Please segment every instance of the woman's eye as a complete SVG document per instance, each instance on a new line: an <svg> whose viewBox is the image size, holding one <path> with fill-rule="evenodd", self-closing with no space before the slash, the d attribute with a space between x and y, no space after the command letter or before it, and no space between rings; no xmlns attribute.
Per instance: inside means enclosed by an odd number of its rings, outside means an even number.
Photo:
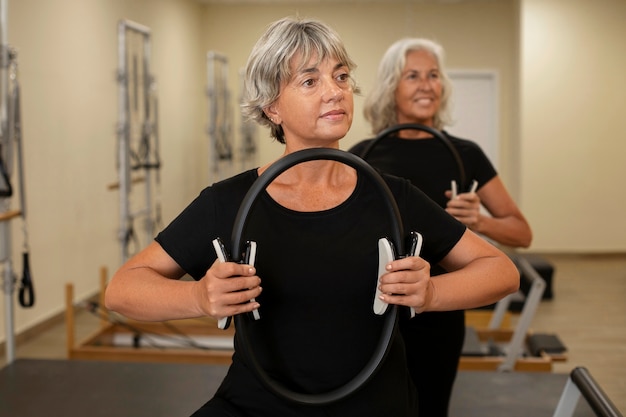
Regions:
<svg viewBox="0 0 626 417"><path fill-rule="evenodd" d="M315 84L315 80L311 79L306 79L305 81L304 79L303 85L306 86L313 86Z"/></svg>
<svg viewBox="0 0 626 417"><path fill-rule="evenodd" d="M348 81L350 77L351 76L347 73L342 73L337 76L337 79L340 81Z"/></svg>

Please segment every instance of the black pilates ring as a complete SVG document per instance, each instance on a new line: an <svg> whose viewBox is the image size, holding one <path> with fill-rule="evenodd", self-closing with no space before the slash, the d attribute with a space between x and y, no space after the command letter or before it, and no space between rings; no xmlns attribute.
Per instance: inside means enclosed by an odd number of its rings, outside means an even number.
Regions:
<svg viewBox="0 0 626 417"><path fill-rule="evenodd" d="M399 211L394 197L384 180L375 169L358 156L341 150L326 148L315 148L294 152L273 163L253 184L243 199L235 219L231 240L233 261L240 263L244 247L242 238L247 222L248 215L262 191L280 174L297 164L314 160L332 160L344 163L367 175L378 187L386 204L394 229L390 235L398 255L404 255L404 231ZM372 356L362 370L345 385L324 393L312 394L295 392L270 377L261 367L246 336L249 323L252 319L246 313L235 316L235 335L247 363L265 387L278 396L295 403L307 405L326 405L342 399L355 392L375 374L387 356L398 323L398 305L389 305L385 317L380 339Z"/></svg>
<svg viewBox="0 0 626 417"><path fill-rule="evenodd" d="M455 160L459 174L459 181L460 189L465 189L468 185L466 181L466 175L463 162L456 148L445 134L438 130L428 126L420 124L409 123L395 125L381 131L368 145L361 153L359 156L366 160L370 153L383 139L392 134L402 130L420 130L431 134L436 138L443 142L451 153Z"/></svg>

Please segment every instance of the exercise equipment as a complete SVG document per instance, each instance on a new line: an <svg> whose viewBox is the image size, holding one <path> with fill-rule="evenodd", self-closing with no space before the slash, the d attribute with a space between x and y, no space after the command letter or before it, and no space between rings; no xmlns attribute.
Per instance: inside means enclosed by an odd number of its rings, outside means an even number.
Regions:
<svg viewBox="0 0 626 417"><path fill-rule="evenodd" d="M66 355L68 359L116 362L130 362L210 364L230 365L233 352L234 330L219 330L216 325L217 321L210 318L149 322L130 320L104 309L104 295L108 279L107 267L102 266L100 270L99 284L100 290L97 298L84 301L75 301L74 296L74 286L69 282L65 288ZM86 310L100 317L99 326L92 332L81 340L76 339L76 312Z"/></svg>
<svg viewBox="0 0 626 417"><path fill-rule="evenodd" d="M517 371L552 371L552 362L567 360L561 352L553 353L544 348L538 356L532 355L527 347L528 339L534 337L529 331L531 323L545 288L545 283L543 279L524 257L516 257L515 259L523 279L527 280L530 289L525 301L516 326L513 330L502 328L501 324L511 302L517 294L509 294L496 304L487 329L481 329L470 326L466 326L466 336L460 361L459 369L468 370L495 370L500 372Z"/></svg>
<svg viewBox="0 0 626 417"><path fill-rule="evenodd" d="M238 112L241 116L240 125L240 133L241 139L239 149L240 172L253 168L258 166L258 152L257 123L245 117L242 112ZM239 75L239 88L242 93L243 91L244 70L240 68ZM243 102L243 94L240 94L239 101L241 105Z"/></svg>
<svg viewBox="0 0 626 417"><path fill-rule="evenodd" d="M18 72L17 50L9 45L7 39L7 14L8 0L0 0L0 68L1 72L0 83L0 262L3 266L3 290L5 294L6 350L7 362L12 362L15 355L14 324L13 312L14 308L13 295L15 288L16 275L13 267L11 250L12 242L10 220L21 216L23 233L22 274L19 282L18 297L20 306L27 308L35 304L35 292L31 273L26 214L26 206L24 162L20 95L20 86ZM12 209L11 205L16 190L19 194L19 209ZM12 174L14 165L17 165L17 177L18 187L12 187Z"/></svg>
<svg viewBox="0 0 626 417"><path fill-rule="evenodd" d="M584 367L576 367L570 374L556 409L554 413L553 417L573 417L578 402L581 397L586 401L594 412L599 417L622 417L621 413L606 394L588 370Z"/></svg>
<svg viewBox="0 0 626 417"><path fill-rule="evenodd" d="M239 140L237 140L234 127L233 95L229 86L229 61L227 56L216 51L208 51L206 60L208 85L206 93L208 100L208 125L207 130L209 141L209 156L208 160L209 174L209 183L213 183L233 175L236 167L238 173L257 166L258 149L257 142L257 124L245 118L242 112L234 112L241 116L239 123ZM243 92L243 70L239 70L239 90ZM239 95L239 105L243 100L243 93Z"/></svg>
<svg viewBox="0 0 626 417"><path fill-rule="evenodd" d="M227 56L215 51L208 51L207 56L207 75L208 85L207 89L208 105L208 126L207 131L209 138L209 184L230 176L233 172L235 157L234 151L233 114L231 110L232 96L228 84L228 77L229 65Z"/></svg>
<svg viewBox="0 0 626 417"><path fill-rule="evenodd" d="M158 117L158 105L156 93L156 84L150 68L152 42L150 28L129 20L119 20L118 25L118 66L117 73L118 95L117 157L118 183L108 188L119 188L120 203L119 208L119 218L120 224L118 234L122 263L128 259L131 253L130 248L131 243L135 244L137 251L154 239L155 228L160 222L160 174L161 162L159 152ZM132 200L132 191L135 183L144 183L144 198L142 204ZM143 217L145 236L142 240L134 232L134 220L138 217ZM133 172L141 172L141 176L130 177Z"/></svg>
<svg viewBox="0 0 626 417"><path fill-rule="evenodd" d="M292 153L280 159L263 172L250 188L240 206L233 227L231 239L232 247L230 253L232 262L240 262L245 249L242 239L249 215L258 197L275 178L288 169L300 163L315 160L334 160L351 166L374 182L385 202L388 215L392 219L393 229L390 234L392 243L400 256L404 256L404 240L402 222L393 195L380 175L362 159L352 154L334 149L318 148L302 150ZM236 337L241 347L241 353L248 365L267 389L285 399L296 403L322 405L337 401L353 393L369 380L384 360L397 325L398 307L394 305L386 308L384 327L378 343L373 355L363 369L346 384L329 392L317 394L308 394L294 391L270 377L259 364L254 353L254 349L247 337L248 332L254 321L246 314L235 315Z"/></svg>

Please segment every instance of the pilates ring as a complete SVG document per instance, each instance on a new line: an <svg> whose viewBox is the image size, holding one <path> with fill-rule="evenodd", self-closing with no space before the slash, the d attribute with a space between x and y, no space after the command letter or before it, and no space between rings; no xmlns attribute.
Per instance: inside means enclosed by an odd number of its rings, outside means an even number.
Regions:
<svg viewBox="0 0 626 417"><path fill-rule="evenodd" d="M381 131L360 154L361 158L367 160L367 158L371 152L383 139L392 134L402 130L420 130L431 134L436 138L443 142L454 157L459 173L459 177L460 185L463 189L467 186L465 168L462 160L456 148L446 136L446 135L436 129L425 125L409 123L410 124L401 124L395 125Z"/></svg>
<svg viewBox="0 0 626 417"><path fill-rule="evenodd" d="M300 163L313 160L334 160L350 166L365 174L372 180L383 195L387 210L392 220L394 230L390 235L399 255L404 254L404 245L402 220L393 195L387 185L377 171L361 158L345 151L327 148L316 148L293 152L277 161L258 177L246 194L239 208L234 224L231 240L233 261L240 262L243 250L242 238L247 222L247 218L259 195L276 177L288 169ZM388 354L392 339L396 331L398 318L398 305L389 305L385 317L380 339L372 356L361 371L344 385L327 392L318 394L297 393L271 378L258 363L247 336L248 322L252 320L246 313L235 316L236 337L242 349L242 355L252 370L267 389L282 398L299 404L310 405L326 405L342 399L353 393L366 383L376 373Z"/></svg>

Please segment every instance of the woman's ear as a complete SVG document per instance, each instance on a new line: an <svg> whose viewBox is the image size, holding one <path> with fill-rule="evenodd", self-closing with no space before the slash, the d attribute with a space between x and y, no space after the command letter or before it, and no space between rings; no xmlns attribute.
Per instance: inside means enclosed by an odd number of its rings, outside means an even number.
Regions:
<svg viewBox="0 0 626 417"><path fill-rule="evenodd" d="M269 105L271 106L268 106L263 110L265 114L268 118L273 124L279 125L282 121L274 105Z"/></svg>

